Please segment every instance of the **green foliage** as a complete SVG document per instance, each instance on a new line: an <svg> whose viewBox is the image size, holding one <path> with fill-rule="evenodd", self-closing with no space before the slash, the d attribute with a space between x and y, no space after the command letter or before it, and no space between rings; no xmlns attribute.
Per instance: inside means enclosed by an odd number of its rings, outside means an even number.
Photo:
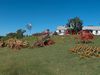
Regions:
<svg viewBox="0 0 100 75"><path fill-rule="evenodd" d="M27 30L18 29L16 32L16 38L20 39L24 37L24 35L23 35L26 31Z"/></svg>
<svg viewBox="0 0 100 75"><path fill-rule="evenodd" d="M0 39L3 39L4 37L5 36L0 36Z"/></svg>
<svg viewBox="0 0 100 75"><path fill-rule="evenodd" d="M13 32L9 33L6 35L8 38L15 38L16 37L16 33L11 33Z"/></svg>
<svg viewBox="0 0 100 75"><path fill-rule="evenodd" d="M52 34L54 35L58 35L56 31Z"/></svg>
<svg viewBox="0 0 100 75"><path fill-rule="evenodd" d="M15 33L11 33L13 32L7 34L6 37L9 38L15 38L20 39L24 37L24 32L25 34L26 30L18 29Z"/></svg>
<svg viewBox="0 0 100 75"><path fill-rule="evenodd" d="M69 19L67 25L70 29L71 30L75 30L77 32L81 30L82 30L82 26L83 24L82 20L78 17L73 18Z"/></svg>

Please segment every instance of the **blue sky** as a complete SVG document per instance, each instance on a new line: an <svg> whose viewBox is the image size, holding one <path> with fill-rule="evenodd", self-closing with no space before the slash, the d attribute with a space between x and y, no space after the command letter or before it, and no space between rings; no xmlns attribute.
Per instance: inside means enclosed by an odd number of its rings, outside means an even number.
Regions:
<svg viewBox="0 0 100 75"><path fill-rule="evenodd" d="M100 0L0 0L0 35L5 35L7 33L11 32L15 32L17 29L22 28L24 29L26 24L31 23L32 23L33 27L32 29L32 33L39 32L43 31L43 30L48 28L52 31L56 30L56 27L60 25L64 25L66 24L68 19L78 16L79 17L83 20L84 25L100 25Z"/></svg>

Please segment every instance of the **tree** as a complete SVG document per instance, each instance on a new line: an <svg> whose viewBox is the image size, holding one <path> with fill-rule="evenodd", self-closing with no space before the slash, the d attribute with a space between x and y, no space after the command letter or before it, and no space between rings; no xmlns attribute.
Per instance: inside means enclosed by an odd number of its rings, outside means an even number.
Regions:
<svg viewBox="0 0 100 75"><path fill-rule="evenodd" d="M56 31L52 34L54 35L58 35Z"/></svg>
<svg viewBox="0 0 100 75"><path fill-rule="evenodd" d="M24 36L24 32L25 34L26 30L20 29L19 28L16 32L16 37L19 38L23 38Z"/></svg>
<svg viewBox="0 0 100 75"><path fill-rule="evenodd" d="M83 24L82 20L78 17L74 17L76 18L69 19L67 24L66 24L68 28L69 26L70 30L75 30L77 32L81 30L82 30L82 26Z"/></svg>
<svg viewBox="0 0 100 75"><path fill-rule="evenodd" d="M20 39L24 37L24 34L26 31L27 30L19 29L15 32L11 32L6 35L6 38L15 38Z"/></svg>
<svg viewBox="0 0 100 75"><path fill-rule="evenodd" d="M16 37L16 33L11 32L7 34L6 37L9 38L15 38Z"/></svg>

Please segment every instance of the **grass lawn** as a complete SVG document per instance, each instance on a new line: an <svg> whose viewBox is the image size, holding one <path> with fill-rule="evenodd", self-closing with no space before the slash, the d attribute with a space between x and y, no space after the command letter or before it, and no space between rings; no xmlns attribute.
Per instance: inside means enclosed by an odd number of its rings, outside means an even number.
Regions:
<svg viewBox="0 0 100 75"><path fill-rule="evenodd" d="M100 58L92 57L94 58L89 58L79 59L81 58L77 55L70 52L69 49L75 45L75 44L74 40L72 40L68 37L62 37L56 36L52 38L55 39L56 43L56 44L50 46L38 48L31 49L25 48L27 49L22 49L19 51L15 51L8 48L0 48L0 75L100 75ZM100 46L100 36L98 36L94 41L94 43L90 43L89 45L98 46Z"/></svg>

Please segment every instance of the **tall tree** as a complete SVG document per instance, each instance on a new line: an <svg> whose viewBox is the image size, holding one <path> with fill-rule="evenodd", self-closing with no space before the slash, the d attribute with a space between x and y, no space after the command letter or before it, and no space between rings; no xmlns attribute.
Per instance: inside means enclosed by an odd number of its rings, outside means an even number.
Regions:
<svg viewBox="0 0 100 75"><path fill-rule="evenodd" d="M82 30L83 21L78 17L74 17L76 18L72 18L68 20L67 26L71 29L76 30L74 31L78 31Z"/></svg>
<svg viewBox="0 0 100 75"><path fill-rule="evenodd" d="M27 30L19 29L16 31L16 37L19 38L23 38L24 34L26 31Z"/></svg>
<svg viewBox="0 0 100 75"><path fill-rule="evenodd" d="M16 37L16 33L11 32L7 34L6 37L9 38L15 38Z"/></svg>
<svg viewBox="0 0 100 75"><path fill-rule="evenodd" d="M6 38L15 38L20 39L24 37L24 34L26 31L27 30L19 29L15 32L11 32L6 35Z"/></svg>

